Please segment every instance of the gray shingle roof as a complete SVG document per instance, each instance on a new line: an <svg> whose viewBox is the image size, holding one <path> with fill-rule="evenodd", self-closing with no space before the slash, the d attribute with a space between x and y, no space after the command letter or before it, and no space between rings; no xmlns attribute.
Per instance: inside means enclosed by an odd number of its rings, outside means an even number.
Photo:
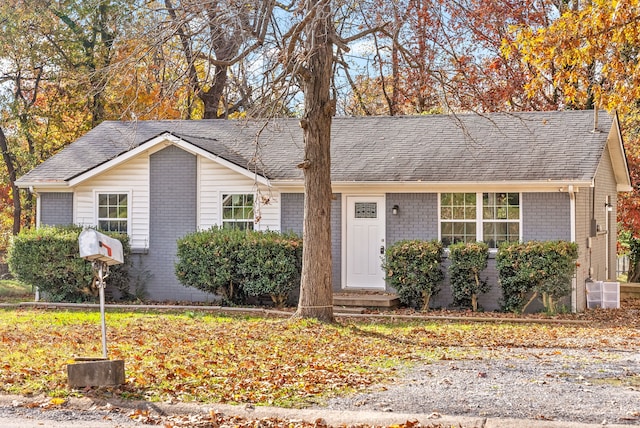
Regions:
<svg viewBox="0 0 640 428"><path fill-rule="evenodd" d="M600 113L598 132L593 132L594 116L592 111L564 111L560 112L498 113L481 116L476 114L391 117L334 117L332 129L332 180L338 182L367 181L376 182L411 181L434 182L468 182L592 180L604 149L613 117ZM220 120L172 121L104 122L19 179L19 183L58 182L67 181L167 132L228 161L260 173L270 179L297 180L302 179L302 172L295 166L303 160L302 132L296 119L275 119L268 123L264 121L228 121Z"/></svg>

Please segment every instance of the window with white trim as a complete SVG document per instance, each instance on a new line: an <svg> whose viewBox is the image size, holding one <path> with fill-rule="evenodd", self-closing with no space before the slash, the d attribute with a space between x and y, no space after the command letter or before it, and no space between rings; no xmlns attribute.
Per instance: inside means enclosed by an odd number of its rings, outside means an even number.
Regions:
<svg viewBox="0 0 640 428"><path fill-rule="evenodd" d="M440 238L444 245L449 247L452 243L482 241L487 243L490 248L496 248L503 242L512 242L520 240L521 221L520 194L511 192L463 193L440 193L439 206Z"/></svg>
<svg viewBox="0 0 640 428"><path fill-rule="evenodd" d="M441 193L440 198L440 222L441 240L446 247L453 243L464 242L475 242L477 239L477 197L476 193Z"/></svg>
<svg viewBox="0 0 640 428"><path fill-rule="evenodd" d="M520 237L520 193L504 193L483 193L483 221L482 240L488 244L490 248L497 248L502 242L517 242Z"/></svg>
<svg viewBox="0 0 640 428"><path fill-rule="evenodd" d="M98 203L97 206L98 210L97 221L97 225L100 230L113 232L128 233L129 214L128 209L129 197L128 193L98 193L97 198Z"/></svg>
<svg viewBox="0 0 640 428"><path fill-rule="evenodd" d="M222 227L226 229L229 228L238 228L244 230L253 230L254 226L254 194L222 194Z"/></svg>

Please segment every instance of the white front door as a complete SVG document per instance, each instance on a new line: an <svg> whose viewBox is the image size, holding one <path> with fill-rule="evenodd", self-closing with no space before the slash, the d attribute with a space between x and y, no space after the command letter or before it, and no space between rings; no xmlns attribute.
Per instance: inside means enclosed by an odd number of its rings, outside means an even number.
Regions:
<svg viewBox="0 0 640 428"><path fill-rule="evenodd" d="M385 248L385 196L346 196L346 280L345 284L346 288L361 288L381 290L385 290L384 272L382 268L382 258Z"/></svg>

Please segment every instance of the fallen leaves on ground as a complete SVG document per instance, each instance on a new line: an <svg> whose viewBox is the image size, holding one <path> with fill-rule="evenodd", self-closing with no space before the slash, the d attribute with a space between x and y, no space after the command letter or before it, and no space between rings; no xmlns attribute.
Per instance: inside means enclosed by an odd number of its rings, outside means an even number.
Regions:
<svg viewBox="0 0 640 428"><path fill-rule="evenodd" d="M552 322L585 322L592 326L607 327L623 326L640 328L640 299L628 298L621 300L621 307L616 309L612 308L606 309L599 308L577 313L560 313L556 314L538 313L522 314L496 311L490 312L475 312L468 310L437 309L426 312L408 308L400 308L393 310L368 309L366 313L370 315L405 316L427 317L451 319L483 319L490 321L508 322L512 320L536 322L545 321Z"/></svg>
<svg viewBox="0 0 640 428"><path fill-rule="evenodd" d="M211 410L208 415L202 414L188 414L167 416L155 415L145 410L136 410L129 415L133 421L151 425L161 425L165 428L222 428L226 427L241 428L327 428L332 427L324 419L319 418L314 421L307 421L299 419L286 419L269 417L259 418L248 418L237 416L232 416ZM426 425L416 420L409 420L400 424L389 425L388 428L445 428L440 424L430 424ZM349 424L348 428L370 428L376 427L368 424ZM346 428L346 424L340 426Z"/></svg>
<svg viewBox="0 0 640 428"><path fill-rule="evenodd" d="M320 403L327 397L358 391L391 382L406 368L418 361L427 362L442 359L482 358L481 351L497 352L516 347L569 349L640 349L640 334L632 317L638 318L636 307L630 307L624 316L620 309L607 312L615 321L604 321L605 311L588 311L598 317L586 324L572 325L558 324L492 323L434 320L389 321L342 319L339 323L327 324L306 320L235 317L189 312L184 314L107 312L109 358L125 360L126 384L115 388L92 388L70 391L66 384L66 366L74 356L95 356L101 353L99 314L95 312L16 310L0 310L0 392L26 395L42 393L55 397L97 395L170 402L245 403L291 407Z"/></svg>

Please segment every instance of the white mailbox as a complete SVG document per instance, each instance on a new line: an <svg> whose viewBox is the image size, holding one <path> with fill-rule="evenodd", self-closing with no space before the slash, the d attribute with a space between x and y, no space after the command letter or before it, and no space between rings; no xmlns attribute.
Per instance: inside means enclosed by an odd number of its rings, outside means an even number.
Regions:
<svg viewBox="0 0 640 428"><path fill-rule="evenodd" d="M81 257L91 261L98 260L110 265L120 264L124 263L124 259L122 243L118 240L101 233L93 229L84 229L79 236L79 249Z"/></svg>

